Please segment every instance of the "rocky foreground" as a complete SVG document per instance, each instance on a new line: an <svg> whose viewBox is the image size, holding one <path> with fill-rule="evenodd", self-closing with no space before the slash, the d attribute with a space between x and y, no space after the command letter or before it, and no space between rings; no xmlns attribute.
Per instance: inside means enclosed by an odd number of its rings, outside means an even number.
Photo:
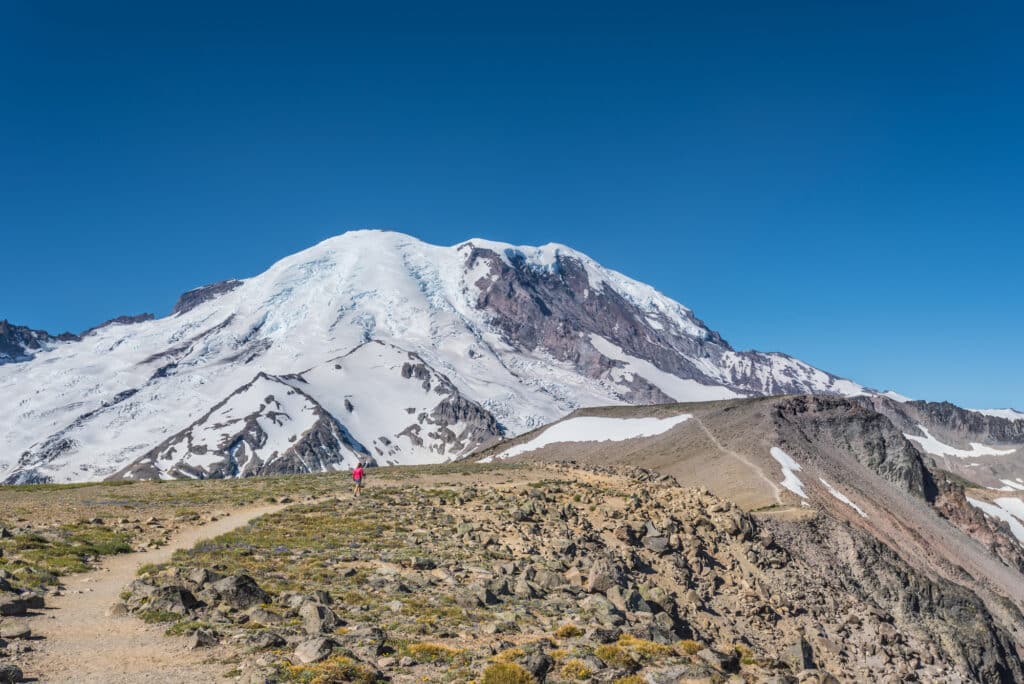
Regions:
<svg viewBox="0 0 1024 684"><path fill-rule="evenodd" d="M907 566L896 553L859 530L814 510L780 507L751 514L704 491L679 487L670 479L642 470L596 472L563 466L451 470L428 477L392 469L359 500L343 494L332 500L293 506L174 557L170 564L145 569L111 610L168 625L168 633L188 635L192 647L218 654L230 677L249 682L554 682L585 681L630 683L696 681L805 682L858 681L1021 681L1024 674L1012 637L998 626L976 595L949 582L927 579Z"/></svg>

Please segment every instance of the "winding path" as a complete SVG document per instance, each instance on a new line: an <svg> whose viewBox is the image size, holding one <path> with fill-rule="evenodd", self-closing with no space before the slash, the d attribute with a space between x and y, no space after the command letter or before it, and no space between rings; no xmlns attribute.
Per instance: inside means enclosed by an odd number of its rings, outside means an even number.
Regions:
<svg viewBox="0 0 1024 684"><path fill-rule="evenodd" d="M164 547L144 552L107 557L95 571L67 577L65 595L46 599L48 608L27 620L34 636L44 637L31 643L35 650L21 665L29 681L48 682L123 684L147 682L191 684L221 680L227 666L210 662L217 649L188 651L185 637L164 636L166 625L148 625L133 616L111 617L106 612L119 598L120 593L136 576L137 569L143 564L166 562L176 550L192 547L201 540L221 535L244 525L257 517L284 509L282 504L233 510L229 515L208 524L184 529Z"/></svg>
<svg viewBox="0 0 1024 684"><path fill-rule="evenodd" d="M782 503L779 486L767 476L761 468L747 457L739 453L724 446L708 428L700 418L695 416L694 419L696 423L716 448L721 452L737 460L745 465L770 487L772 492L774 493L775 503Z"/></svg>

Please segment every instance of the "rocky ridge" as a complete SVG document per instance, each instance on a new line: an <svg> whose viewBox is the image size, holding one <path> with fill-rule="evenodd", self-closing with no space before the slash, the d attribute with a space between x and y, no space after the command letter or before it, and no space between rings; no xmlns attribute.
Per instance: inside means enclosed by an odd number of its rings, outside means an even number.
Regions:
<svg viewBox="0 0 1024 684"><path fill-rule="evenodd" d="M654 471L552 467L530 484L421 485L408 482L375 485L367 498L296 507L263 521L236 539L238 552L200 548L168 566L150 571L130 588L124 609L150 619L162 618L192 634L195 648L233 643L243 654L239 670L253 681L289 681L342 667L367 681L414 681L486 677L495 670L526 671L526 681L674 682L686 678L733 678L737 681L1018 681L1024 674L1014 642L973 593L950 582L924 576L863 531L814 512L749 514L703 490L686 489ZM301 539L317 529L319 547L306 547Z"/></svg>

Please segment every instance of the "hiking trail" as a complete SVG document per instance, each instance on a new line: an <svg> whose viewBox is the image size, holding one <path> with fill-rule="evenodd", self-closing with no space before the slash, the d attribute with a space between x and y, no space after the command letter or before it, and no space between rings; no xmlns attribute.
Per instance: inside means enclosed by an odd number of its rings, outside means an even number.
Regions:
<svg viewBox="0 0 1024 684"><path fill-rule="evenodd" d="M221 680L226 667L214 660L221 647L188 651L186 637L165 637L166 624L147 624L133 616L109 616L107 611L119 598L126 585L133 581L140 565L167 562L175 551L192 547L200 541L221 535L243 526L258 517L285 509L286 505L266 505L235 510L213 522L183 529L165 546L147 551L106 557L93 571L65 577L63 596L47 596L47 608L26 619L33 632L32 651L21 665L27 681L120 684L151 682L179 684Z"/></svg>

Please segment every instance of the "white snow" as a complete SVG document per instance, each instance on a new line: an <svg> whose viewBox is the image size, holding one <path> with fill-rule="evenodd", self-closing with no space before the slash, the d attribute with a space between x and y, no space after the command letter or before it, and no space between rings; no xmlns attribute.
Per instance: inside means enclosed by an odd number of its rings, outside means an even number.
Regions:
<svg viewBox="0 0 1024 684"><path fill-rule="evenodd" d="M384 231L351 231L287 257L228 292L183 313L133 325L115 325L99 329L80 342L55 345L29 362L0 365L0 480L29 468L58 482L96 480L113 473L187 427L261 371L277 377L309 372L305 384L295 385L330 411L368 448L384 436L399 446L384 450L383 462L422 463L442 461L453 456L424 435L422 447L391 435L416 419L405 410L430 410L445 398L417 388L417 382L392 378L397 358L375 360L365 349L334 373L334 362L373 338L417 354L438 373L443 373L466 397L485 406L512 436L545 425L581 407L624 403L622 382L639 373L676 400L691 401L737 397L734 391L679 378L596 337L597 344L624 365L602 378L587 378L572 362L555 359L544 353L511 348L491 322L490 312L477 308L478 282L488 276L486 267L466 268L469 244L492 249L504 260L524 258L531 269L554 269L559 255L577 259L587 273L591 293L610 288L635 305L662 339L703 338L710 334L683 305L562 245L522 247L476 239L453 247L433 246L406 235ZM783 355L740 356L728 351L720 358L690 358L711 380L725 384L753 376L771 393L779 378L796 379L811 391L857 391L857 387ZM275 447L281 447L296 430L274 426ZM211 423L202 439L214 442L221 433ZM356 407L350 415L341 405L348 396ZM131 389L136 393L116 402L113 397Z"/></svg>
<svg viewBox="0 0 1024 684"><path fill-rule="evenodd" d="M882 393L882 396L884 396L900 403L906 403L912 401L910 398L891 390Z"/></svg>
<svg viewBox="0 0 1024 684"><path fill-rule="evenodd" d="M998 489L1002 491L1024 491L1024 485L1019 482L1003 479L1000 481L1004 483L1004 487Z"/></svg>
<svg viewBox="0 0 1024 684"><path fill-rule="evenodd" d="M612 377L616 382L626 379L626 375L639 375L658 388L666 395L679 402L696 402L735 398L743 396L725 387L705 385L694 380L681 378L658 368L649 362L632 356L610 341L597 335L591 335L591 344L602 354L608 358L625 364L623 368L612 370Z"/></svg>
<svg viewBox="0 0 1024 684"><path fill-rule="evenodd" d="M866 518L868 517L862 509L845 495L824 479L819 477L819 481L823 484L832 496L854 509L861 517Z"/></svg>
<svg viewBox="0 0 1024 684"><path fill-rule="evenodd" d="M1013 448L1004 450L996 449L980 443L972 442L970 450L960 449L943 443L931 435L924 426L919 424L918 429L924 433L924 437L909 434L905 433L905 437L918 443L930 454L941 456L946 456L964 459L988 456L1000 456L1014 453L1017 450Z"/></svg>
<svg viewBox="0 0 1024 684"><path fill-rule="evenodd" d="M770 451L772 457L779 463L782 468L784 479L780 482L783 486L803 499L807 499L802 482L795 473L802 470L801 466L790 456L779 447L772 447Z"/></svg>
<svg viewBox="0 0 1024 684"><path fill-rule="evenodd" d="M1010 408L1004 408L1002 409L968 409L968 410L988 416L1003 418L1013 421L1024 420L1024 413Z"/></svg>
<svg viewBox="0 0 1024 684"><path fill-rule="evenodd" d="M681 414L676 416L661 418L646 417L642 418L577 417L564 420L549 427L540 434L527 442L516 445L497 455L497 459L506 459L537 450L552 444L569 442L580 443L611 441L622 441L659 435L692 418L690 414ZM490 462L493 458L487 457L480 462Z"/></svg>
<svg viewBox="0 0 1024 684"><path fill-rule="evenodd" d="M990 516L1007 522L1013 534L1019 542L1024 542L1024 526L1022 522L1024 514L1024 503L1017 499L999 498L994 504L969 497L966 497L969 503Z"/></svg>

